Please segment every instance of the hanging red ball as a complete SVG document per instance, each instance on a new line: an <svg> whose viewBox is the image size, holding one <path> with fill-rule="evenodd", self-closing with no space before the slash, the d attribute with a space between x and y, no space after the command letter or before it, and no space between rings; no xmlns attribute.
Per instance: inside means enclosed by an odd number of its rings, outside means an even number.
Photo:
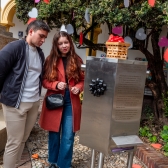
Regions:
<svg viewBox="0 0 168 168"><path fill-rule="evenodd" d="M155 3L155 0L148 0L148 4L152 7L154 7Z"/></svg>
<svg viewBox="0 0 168 168"><path fill-rule="evenodd" d="M51 3L50 2L50 0L42 0L47 4Z"/></svg>

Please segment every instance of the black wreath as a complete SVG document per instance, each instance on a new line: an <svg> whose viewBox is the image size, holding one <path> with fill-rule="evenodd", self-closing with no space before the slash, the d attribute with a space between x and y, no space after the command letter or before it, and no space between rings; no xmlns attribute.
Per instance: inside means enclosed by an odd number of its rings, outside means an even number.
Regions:
<svg viewBox="0 0 168 168"><path fill-rule="evenodd" d="M104 81L98 78L96 80L92 79L91 82L93 82L89 84L90 88L89 90L91 91L91 95L92 94L95 96L99 97L99 96L104 94L104 93L107 88L107 86L104 82Z"/></svg>

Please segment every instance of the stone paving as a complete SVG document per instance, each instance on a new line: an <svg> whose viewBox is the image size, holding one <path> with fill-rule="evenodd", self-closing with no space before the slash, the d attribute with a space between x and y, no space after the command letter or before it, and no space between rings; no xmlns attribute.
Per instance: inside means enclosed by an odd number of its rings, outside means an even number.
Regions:
<svg viewBox="0 0 168 168"><path fill-rule="evenodd" d="M31 155L38 153L39 157L38 159L33 159L31 160L32 164L32 168L48 168L49 166L48 161L47 163L48 155L48 148L47 141L48 133L40 128L39 127L37 122L26 144L29 151ZM80 144L79 143L79 138L78 133L75 137L73 157L72 163L72 167L75 168L90 168L91 160L91 149L87 147ZM118 154L114 154L110 156L106 156L104 160L104 164L103 168L126 168L127 157L127 153L122 153ZM134 164L138 164L141 165L142 168L147 168L144 164L139 161L135 156L134 159ZM96 161L95 166L98 167L98 152L96 155Z"/></svg>
<svg viewBox="0 0 168 168"><path fill-rule="evenodd" d="M21 165L19 168L23 168L27 163L27 162L31 162L32 168L48 168L49 166L47 159L48 159L48 143L47 145L48 137L48 132L41 129L38 124L38 118L37 121L33 129L29 138L26 143L26 147L28 150L31 157L34 154L38 154L38 159L29 158L25 159L25 163L21 163L22 167ZM91 149L87 147L80 144L79 143L79 137L77 133L75 137L72 165L73 168L90 168L91 160ZM110 156L106 156L104 160L104 164L103 168L126 168L127 158L127 152L123 152L118 154L113 154ZM141 168L148 168L142 162L137 159L139 158L134 157L133 164L137 164L141 166ZM96 159L95 166L98 167L98 153L96 153ZM0 165L2 165L2 152L0 155ZM40 111L41 106L38 110ZM27 168L26 165L25 168Z"/></svg>

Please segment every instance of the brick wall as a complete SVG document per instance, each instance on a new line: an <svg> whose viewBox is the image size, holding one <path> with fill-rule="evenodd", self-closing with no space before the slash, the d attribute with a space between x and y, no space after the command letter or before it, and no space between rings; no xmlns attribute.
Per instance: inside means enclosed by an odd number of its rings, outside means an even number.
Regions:
<svg viewBox="0 0 168 168"><path fill-rule="evenodd" d="M155 149L148 145L150 144L144 144L142 146L138 146L136 151L135 156L139 158L148 168L168 168L168 158Z"/></svg>

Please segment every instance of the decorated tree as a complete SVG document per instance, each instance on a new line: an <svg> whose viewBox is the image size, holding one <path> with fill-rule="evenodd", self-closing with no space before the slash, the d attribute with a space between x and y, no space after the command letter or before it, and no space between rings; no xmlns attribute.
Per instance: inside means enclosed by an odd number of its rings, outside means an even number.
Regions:
<svg viewBox="0 0 168 168"><path fill-rule="evenodd" d="M133 47L140 51L146 56L152 76L151 80L147 80L146 84L151 90L154 97L155 113L155 117L160 119L164 118L166 106L164 106L163 101L163 96L168 98L168 88L165 79L163 68L164 61L163 56L165 51L165 47L161 48L158 44L160 34L164 25L168 25L168 0L151 0L150 6L147 0L79 0L42 0L38 3L35 3L35 0L24 0L24 2L21 0L16 0L16 14L18 18L26 24L29 18L28 13L35 6L38 10L38 18L46 21L51 28L60 28L62 24L69 24L73 25L74 31L72 37L74 41L78 48L90 48L94 50L102 50L105 48L105 44L103 43L94 44L92 40L87 38L87 34L93 32L96 27L102 24L107 24L109 29L109 35L113 26L123 26L123 37L128 36L132 38L133 42ZM145 32L150 30L150 32L147 36L145 40L135 38L136 33L139 28L144 28ZM82 46L79 42L80 35L79 34L81 31L83 34L83 43ZM148 45L149 41L152 45L153 52L151 53L148 49ZM89 17L91 19L89 22Z"/></svg>

